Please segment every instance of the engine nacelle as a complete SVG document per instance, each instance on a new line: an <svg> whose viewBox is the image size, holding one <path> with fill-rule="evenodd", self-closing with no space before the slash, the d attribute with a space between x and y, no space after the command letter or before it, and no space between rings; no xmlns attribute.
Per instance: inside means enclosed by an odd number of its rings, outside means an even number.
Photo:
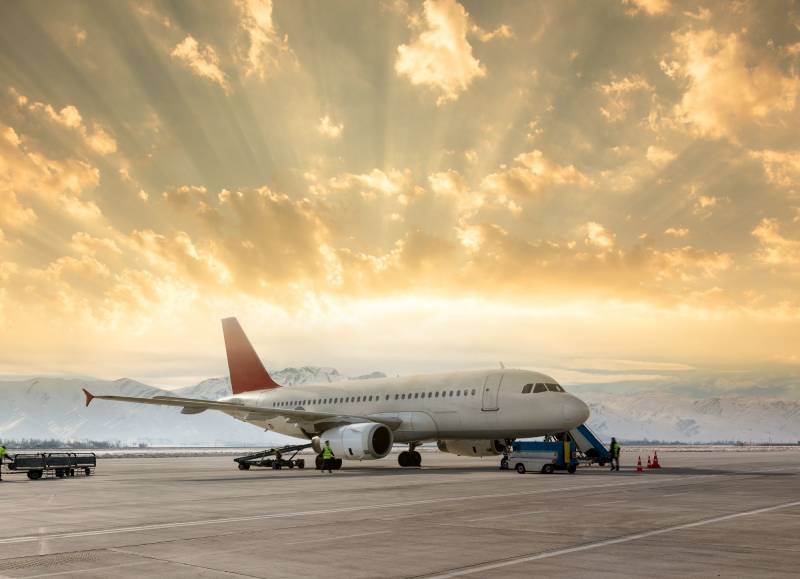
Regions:
<svg viewBox="0 0 800 579"><path fill-rule="evenodd" d="M437 445L440 451L455 454L461 456L496 456L502 454L506 448L504 441L495 439L483 440L469 440L452 439L437 441Z"/></svg>
<svg viewBox="0 0 800 579"><path fill-rule="evenodd" d="M386 425L375 423L360 423L356 424L346 425L326 430L320 437L316 437L311 441L315 452L320 452L325 441L329 441L335 457L347 460L371 460L383 458L391 451L393 443L393 433Z"/></svg>

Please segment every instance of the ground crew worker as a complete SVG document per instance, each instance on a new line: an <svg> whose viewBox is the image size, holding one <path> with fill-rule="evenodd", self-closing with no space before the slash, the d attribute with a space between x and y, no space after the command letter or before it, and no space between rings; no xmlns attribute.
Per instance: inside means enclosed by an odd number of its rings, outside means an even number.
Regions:
<svg viewBox="0 0 800 579"><path fill-rule="evenodd" d="M329 441L326 440L322 452L323 463L322 467L322 471L327 469L329 473L332 473L332 468L334 457Z"/></svg>
<svg viewBox="0 0 800 579"><path fill-rule="evenodd" d="M2 481L2 466L5 461L7 452L5 446L1 444L0 445L0 481Z"/></svg>
<svg viewBox="0 0 800 579"><path fill-rule="evenodd" d="M621 447L619 443L617 442L615 437L612 437L610 444L610 448L611 466L610 471L620 471L619 460Z"/></svg>

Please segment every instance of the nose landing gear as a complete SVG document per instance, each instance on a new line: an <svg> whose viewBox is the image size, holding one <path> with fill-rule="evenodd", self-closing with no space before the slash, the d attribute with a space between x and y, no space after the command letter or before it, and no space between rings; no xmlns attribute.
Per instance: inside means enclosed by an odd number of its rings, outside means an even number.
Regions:
<svg viewBox="0 0 800 579"><path fill-rule="evenodd" d="M398 462L401 467L421 467L421 454L414 449L420 444L411 442L413 443L409 443L409 450L401 452L398 456Z"/></svg>

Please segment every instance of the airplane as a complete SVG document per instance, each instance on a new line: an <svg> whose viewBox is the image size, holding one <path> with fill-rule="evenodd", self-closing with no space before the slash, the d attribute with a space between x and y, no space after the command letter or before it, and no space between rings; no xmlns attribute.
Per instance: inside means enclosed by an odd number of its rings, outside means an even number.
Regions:
<svg viewBox="0 0 800 579"><path fill-rule="evenodd" d="M197 414L211 409L270 431L310 441L320 463L323 443L328 441L336 459L371 460L387 457L395 443L407 443L409 448L398 455L398 462L401 467L421 467L421 455L415 449L425 442L435 441L441 451L463 456L498 456L515 439L567 432L583 424L590 415L589 407L578 398L568 393L550 376L537 372L515 369L500 369L296 385L289 388L280 387L269 375L236 318L224 318L222 323L232 394L215 401L167 396L147 398L110 395L94 395L84 389L87 408L93 399L182 407L182 414Z"/></svg>

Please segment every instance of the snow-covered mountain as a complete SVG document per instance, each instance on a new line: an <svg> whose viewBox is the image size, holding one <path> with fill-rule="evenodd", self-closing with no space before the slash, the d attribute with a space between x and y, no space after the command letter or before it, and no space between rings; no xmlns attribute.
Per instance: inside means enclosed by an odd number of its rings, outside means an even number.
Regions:
<svg viewBox="0 0 800 579"><path fill-rule="evenodd" d="M696 399L671 393L658 392L627 394L587 393L579 394L592 410L588 425L605 439L615 436L622 439L694 442L725 441L760 442L800 442L800 401L753 396L731 396Z"/></svg>
<svg viewBox="0 0 800 579"><path fill-rule="evenodd" d="M127 379L108 381L41 377L0 382L0 439L53 438L68 440L115 440L129 443L215 445L262 445L276 442L280 437L216 412L187 416L175 408L97 401L86 409L81 388L85 387L95 393L141 396L169 395L211 399L218 399L231 393L228 377L204 380L197 385L170 392ZM626 385L589 384L567 388L589 403L592 411L589 425L605 439L613 435L622 439L703 442L726 440L749 442L795 442L800 440L800 399L794 395L798 390L796 377L750 384L750 379L696 380L699 387L691 388L690 379L671 378ZM272 374L277 382L289 386L312 382L328 383L352 379L334 369L307 366L300 368L287 368ZM358 378L384 377L380 372Z"/></svg>

